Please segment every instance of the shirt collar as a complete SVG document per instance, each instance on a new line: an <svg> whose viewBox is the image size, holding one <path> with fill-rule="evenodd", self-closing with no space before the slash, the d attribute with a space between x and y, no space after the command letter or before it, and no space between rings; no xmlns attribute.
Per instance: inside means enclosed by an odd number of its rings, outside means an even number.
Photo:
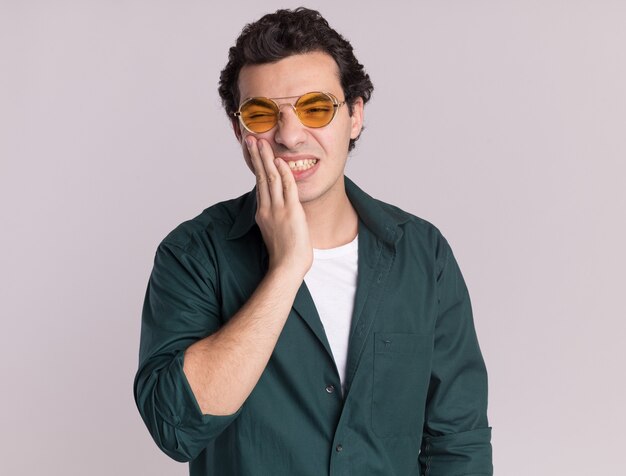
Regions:
<svg viewBox="0 0 626 476"><path fill-rule="evenodd" d="M379 239L390 244L395 244L402 234L398 231L398 226L409 220L409 215L397 208L376 200L366 193L347 177L344 176L346 193L363 224ZM256 210L256 187L245 196L239 213L236 217L228 235L228 239L236 239L240 238L250 231L256 224L255 218Z"/></svg>

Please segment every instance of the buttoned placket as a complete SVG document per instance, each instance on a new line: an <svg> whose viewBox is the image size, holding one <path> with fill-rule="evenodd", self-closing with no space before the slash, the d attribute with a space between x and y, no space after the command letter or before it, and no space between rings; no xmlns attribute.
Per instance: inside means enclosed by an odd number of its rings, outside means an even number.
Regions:
<svg viewBox="0 0 626 476"><path fill-rule="evenodd" d="M386 241L384 242L377 238L369 231L364 229L364 225L359 222L359 269L357 289L349 347L348 360L348 371L346 375L346 392L348 393L353 379L356 377L367 339L376 316L376 312L383 296L383 292L395 255L395 246L389 244L400 238L395 233L395 228L391 226L386 226ZM350 441L348 436L350 432L345 429L349 413L342 412L332 445L329 475L334 476L350 475ZM349 398L347 393L345 399Z"/></svg>

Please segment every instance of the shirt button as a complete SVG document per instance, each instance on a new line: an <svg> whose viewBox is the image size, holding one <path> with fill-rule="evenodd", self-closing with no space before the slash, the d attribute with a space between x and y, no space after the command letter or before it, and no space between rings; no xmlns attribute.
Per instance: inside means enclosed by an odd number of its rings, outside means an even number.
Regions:
<svg viewBox="0 0 626 476"><path fill-rule="evenodd" d="M343 449L342 445L340 444L339 443L336 447L336 452L341 452Z"/></svg>
<svg viewBox="0 0 626 476"><path fill-rule="evenodd" d="M325 389L327 393L331 394L333 393L335 389L334 385L327 385Z"/></svg>

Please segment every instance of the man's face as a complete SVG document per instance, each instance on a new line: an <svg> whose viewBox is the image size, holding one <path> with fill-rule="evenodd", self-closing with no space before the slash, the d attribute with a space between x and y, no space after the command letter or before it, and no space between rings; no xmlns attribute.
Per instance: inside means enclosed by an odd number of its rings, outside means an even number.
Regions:
<svg viewBox="0 0 626 476"><path fill-rule="evenodd" d="M304 203L336 197L335 192L343 191L343 176L348 150L349 140L357 137L361 131L363 114L363 103L360 97L353 106L353 115L349 115L348 104L341 105L331 123L321 128L310 128L303 125L289 104L294 104L298 97L308 92L318 91L332 93L341 103L345 99L339 79L338 67L332 57L325 53L314 52L291 56L274 63L244 66L240 72L238 83L241 101L251 97L281 98L295 96L295 98L276 100L281 112L278 123L272 130L262 133L250 133L237 121L233 121L236 136L242 147L244 157L249 168L253 169L244 139L249 135L268 140L276 157L280 157L293 165L296 160L308 160L305 164L292 171L298 187L300 201ZM310 166L310 159L317 159L316 165Z"/></svg>

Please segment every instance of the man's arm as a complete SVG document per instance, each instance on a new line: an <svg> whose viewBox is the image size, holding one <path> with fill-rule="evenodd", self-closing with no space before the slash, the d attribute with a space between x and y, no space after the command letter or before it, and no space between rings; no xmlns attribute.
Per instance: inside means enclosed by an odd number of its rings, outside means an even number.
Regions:
<svg viewBox="0 0 626 476"><path fill-rule="evenodd" d="M217 415L233 414L243 403L254 388L267 364L288 316L299 288L312 262L312 252L304 210L299 202L297 186L289 167L280 159L275 159L270 145L263 141L256 142L251 136L248 147L257 180L258 208L256 217L270 256L268 273L245 305L217 332L190 346L185 353L184 372L203 413Z"/></svg>
<svg viewBox="0 0 626 476"><path fill-rule="evenodd" d="M210 278L211 271L203 269L202 264L173 245L163 245L159 252L149 287L142 325L142 345L139 370L135 382L135 398L141 414L153 437L161 449L176 460L183 461L192 459L237 416L238 410L254 388L267 364L288 316L297 292L312 261L313 255L304 211L299 201L297 187L291 171L284 161L275 159L268 142L258 144L253 138L248 150L257 178L257 222L262 233L270 258L268 272L248 301L225 325L219 328L219 313L214 296L214 280ZM184 335L177 326L185 326Z"/></svg>
<svg viewBox="0 0 626 476"><path fill-rule="evenodd" d="M446 240L440 236L437 253L437 289L439 309L436 325L431 379L426 409L424 435L420 456L422 472L425 476L465 475L470 476L489 476L493 474L490 438L491 430L487 423L487 374L475 332L469 295L458 265Z"/></svg>

